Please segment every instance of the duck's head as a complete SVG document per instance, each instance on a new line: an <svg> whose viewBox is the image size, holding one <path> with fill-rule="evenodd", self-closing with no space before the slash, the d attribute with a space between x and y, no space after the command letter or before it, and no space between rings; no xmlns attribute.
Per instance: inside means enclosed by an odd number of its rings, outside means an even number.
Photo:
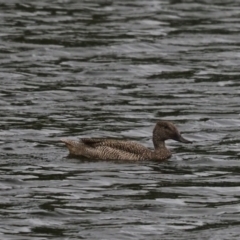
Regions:
<svg viewBox="0 0 240 240"><path fill-rule="evenodd" d="M180 133L174 124L168 121L158 121L155 126L154 130L153 131L153 141L155 148L159 146L159 144L169 139L173 139L173 140L185 143L192 143L192 142L182 137Z"/></svg>

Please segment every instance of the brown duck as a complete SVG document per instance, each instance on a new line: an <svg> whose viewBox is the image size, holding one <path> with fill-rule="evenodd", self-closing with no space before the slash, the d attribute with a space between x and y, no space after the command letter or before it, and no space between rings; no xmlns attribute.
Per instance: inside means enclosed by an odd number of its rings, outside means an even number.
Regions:
<svg viewBox="0 0 240 240"><path fill-rule="evenodd" d="M165 140L172 139L181 142L186 143L190 143L192 142L183 138L180 133L177 129L174 124L168 121L158 121L154 127L152 140L154 145L154 151L138 143L131 141L110 139L98 138L84 138L79 141L72 140L68 139L61 139L61 141L65 143L69 151L70 155L79 156L83 156L91 159L112 160L155 160L162 161L171 157L171 152L166 148L165 144Z"/></svg>

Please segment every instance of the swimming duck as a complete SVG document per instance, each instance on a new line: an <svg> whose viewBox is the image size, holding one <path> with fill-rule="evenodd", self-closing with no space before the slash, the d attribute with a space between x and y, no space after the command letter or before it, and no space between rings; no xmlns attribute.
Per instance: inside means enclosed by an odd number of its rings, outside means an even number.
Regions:
<svg viewBox="0 0 240 240"><path fill-rule="evenodd" d="M182 137L180 133L174 124L168 121L158 121L155 126L153 130L153 134L152 139L154 146L154 151L138 143L131 141L110 139L98 138L84 138L79 141L67 139L61 139L61 141L65 143L69 151L70 155L79 156L83 156L91 159L108 160L153 160L162 161L167 159L171 157L171 152L166 148L165 144L165 140L172 139L181 142L186 143L190 143L192 142Z"/></svg>

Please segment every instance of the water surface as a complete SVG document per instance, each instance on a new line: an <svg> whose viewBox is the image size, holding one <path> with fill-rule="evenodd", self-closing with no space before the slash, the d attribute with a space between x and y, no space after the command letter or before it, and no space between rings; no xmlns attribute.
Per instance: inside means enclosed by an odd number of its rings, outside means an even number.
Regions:
<svg viewBox="0 0 240 240"><path fill-rule="evenodd" d="M60 239L190 239L239 239L240 212L239 141L239 104L240 86L239 79L240 51L239 38L240 22L239 18L240 4L233 1L153 1L80 1L22 1L12 0L1 4L0 13L0 84L0 148L1 163L0 238L5 239L27 240ZM170 120L176 123L183 135L194 142L191 146L170 141L166 143L174 154L170 160L162 164L154 162L126 163L89 161L67 157L67 150L58 140L63 137L112 137L132 139L152 148L151 136L153 127L158 119Z"/></svg>

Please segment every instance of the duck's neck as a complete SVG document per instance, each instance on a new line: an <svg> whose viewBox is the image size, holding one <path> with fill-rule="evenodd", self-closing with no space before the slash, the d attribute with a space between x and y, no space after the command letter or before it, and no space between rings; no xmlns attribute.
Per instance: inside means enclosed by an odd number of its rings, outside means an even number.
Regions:
<svg viewBox="0 0 240 240"><path fill-rule="evenodd" d="M154 148L156 151L159 150L166 149L165 142L163 141L157 141L159 142L153 141L154 147Z"/></svg>

